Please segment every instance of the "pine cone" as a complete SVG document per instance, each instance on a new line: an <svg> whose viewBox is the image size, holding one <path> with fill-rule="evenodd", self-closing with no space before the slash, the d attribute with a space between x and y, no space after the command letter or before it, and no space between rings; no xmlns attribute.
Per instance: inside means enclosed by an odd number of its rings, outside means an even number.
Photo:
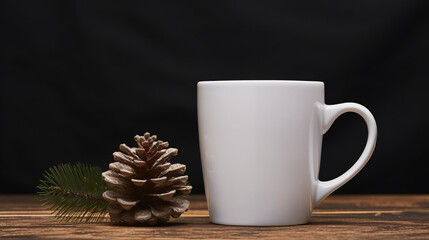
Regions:
<svg viewBox="0 0 429 240"><path fill-rule="evenodd" d="M192 188L191 186L187 185L188 175L176 177L174 176L185 172L186 166L182 164L174 164L168 163L171 157L178 155L178 150L174 148L168 148L168 142L156 141L156 135L151 136L148 132L142 136L136 135L134 138L139 147L135 148L131 148L124 144L119 145L121 152L114 152L113 157L116 162L111 163L108 171L102 173L103 180L114 189L103 192L103 198L110 203L107 210L108 210L112 222L117 223L138 224L140 223L152 225L159 223L166 222L172 217L177 218L189 208L189 202L181 197L189 194Z"/></svg>

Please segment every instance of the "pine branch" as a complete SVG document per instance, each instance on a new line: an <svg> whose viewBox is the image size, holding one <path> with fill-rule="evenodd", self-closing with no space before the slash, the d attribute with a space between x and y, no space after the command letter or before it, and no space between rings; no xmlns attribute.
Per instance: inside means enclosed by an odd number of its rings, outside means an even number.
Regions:
<svg viewBox="0 0 429 240"><path fill-rule="evenodd" d="M57 190L59 191L64 195L75 195L73 196L87 199L95 199L102 200L104 199L100 196L92 195L88 194L84 194L76 192L73 192L66 189L61 188L57 186L51 186L52 191L53 190Z"/></svg>
<svg viewBox="0 0 429 240"><path fill-rule="evenodd" d="M86 164L78 163L73 165L69 163L52 167L43 174L44 178L38 187L40 196L47 196L42 201L42 206L48 206L49 210L52 210L58 219L70 222L94 222L104 220L107 210L108 202L102 198L102 193L109 189L109 188L102 179L101 175L102 171L99 167L91 166Z"/></svg>

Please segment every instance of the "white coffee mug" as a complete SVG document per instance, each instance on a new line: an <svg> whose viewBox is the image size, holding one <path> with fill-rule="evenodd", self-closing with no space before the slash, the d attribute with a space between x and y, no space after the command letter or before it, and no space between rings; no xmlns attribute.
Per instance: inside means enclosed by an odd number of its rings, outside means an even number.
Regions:
<svg viewBox="0 0 429 240"><path fill-rule="evenodd" d="M218 224L254 226L271 226L304 224L309 222L312 209L330 194L355 176L364 166L371 156L376 144L377 129L375 119L367 108L355 103L345 103L327 106L324 102L324 83L313 81L253 80L241 80L239 81L203 81L198 83L198 116L200 147L205 188L211 222ZM355 112L364 118L368 128L368 139L362 154L357 161L347 172L330 181L319 181L318 176L323 134L328 130L335 119L345 112Z"/></svg>

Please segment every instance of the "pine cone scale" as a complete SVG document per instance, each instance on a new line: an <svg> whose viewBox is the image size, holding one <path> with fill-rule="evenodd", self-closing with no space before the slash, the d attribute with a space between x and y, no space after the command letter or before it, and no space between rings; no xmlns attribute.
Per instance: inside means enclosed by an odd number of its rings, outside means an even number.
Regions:
<svg viewBox="0 0 429 240"><path fill-rule="evenodd" d="M136 149L135 150L135 151L137 155L140 159L145 160L146 156L146 151L142 148L138 148Z"/></svg>
<svg viewBox="0 0 429 240"><path fill-rule="evenodd" d="M118 198L116 199L120 206L125 210L131 210L136 204L140 202L139 200L135 201L131 201L120 198Z"/></svg>
<svg viewBox="0 0 429 240"><path fill-rule="evenodd" d="M190 194L190 193L192 189L192 187L190 186L187 186L179 188L176 190L179 194L186 195Z"/></svg>
<svg viewBox="0 0 429 240"><path fill-rule="evenodd" d="M125 153L132 157L134 159L138 159L139 157L137 156L135 151L134 151L129 147L125 144L121 144L120 146L120 150Z"/></svg>
<svg viewBox="0 0 429 240"><path fill-rule="evenodd" d="M113 153L114 160L120 162L125 163L131 165L132 165L132 160L134 160L130 157L126 155L121 152L117 152Z"/></svg>
<svg viewBox="0 0 429 240"><path fill-rule="evenodd" d="M186 166L182 164L172 164L168 169L160 173L160 176L162 176L166 175L167 177L172 176L178 174L183 174L185 172L186 168Z"/></svg>
<svg viewBox="0 0 429 240"><path fill-rule="evenodd" d="M109 169L115 172L120 173L122 169L123 170L127 170L130 171L135 172L133 167L132 167L129 165L119 162L113 162L115 163L110 163L109 165Z"/></svg>
<svg viewBox="0 0 429 240"><path fill-rule="evenodd" d="M136 186L139 186L140 187L144 185L147 181L148 180L136 179L131 179L132 183Z"/></svg>
<svg viewBox="0 0 429 240"><path fill-rule="evenodd" d="M176 156L178 154L178 150L173 148L170 148L159 158L154 162L152 168L153 168L159 165L164 163L169 160L172 156Z"/></svg>
<svg viewBox="0 0 429 240"><path fill-rule="evenodd" d="M110 186L114 188L117 187L123 187L129 185L130 185L126 178L122 175L110 170L108 170L102 174L102 179Z"/></svg>
<svg viewBox="0 0 429 240"><path fill-rule="evenodd" d="M170 201L173 197L176 192L176 190L172 190L166 193L156 194L147 194L147 196L154 197L158 198L164 201Z"/></svg>
<svg viewBox="0 0 429 240"><path fill-rule="evenodd" d="M139 222L144 222L148 220L152 217L152 213L150 209L144 209L136 211L135 216L135 220Z"/></svg>
<svg viewBox="0 0 429 240"><path fill-rule="evenodd" d="M155 178L148 180L156 186L161 184L165 182L166 180L167 182L167 177L163 177L159 178Z"/></svg>
<svg viewBox="0 0 429 240"><path fill-rule="evenodd" d="M141 168L148 166L146 165L148 164L144 161L140 160L134 160L133 163L136 167Z"/></svg>
<svg viewBox="0 0 429 240"><path fill-rule="evenodd" d="M118 195L115 191L109 190L107 191L102 194L102 197L106 200L110 202L116 202L118 197L121 195Z"/></svg>

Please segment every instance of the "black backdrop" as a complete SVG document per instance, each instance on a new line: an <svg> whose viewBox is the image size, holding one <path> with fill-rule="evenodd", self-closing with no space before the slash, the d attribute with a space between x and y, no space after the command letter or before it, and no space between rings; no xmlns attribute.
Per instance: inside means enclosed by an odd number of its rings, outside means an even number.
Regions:
<svg viewBox="0 0 429 240"><path fill-rule="evenodd" d="M200 80L223 79L296 79L325 81L327 104L351 101L361 103L371 110L378 122L379 136L375 153L366 167L352 180L337 192L346 193L429 193L428 163L429 159L427 82L429 75L429 1L257 1L220 1L22 1L4 1L0 3L1 23L1 89L1 144L0 193L33 193L44 169L61 162L88 162L106 169L120 143L133 144L133 135L150 131L180 150L175 160L186 164L195 193L204 191L199 154L196 109L196 83ZM358 157L364 146L367 134L363 120L352 114L345 114L337 120L329 132L325 135L320 176L325 180L335 177L348 169Z"/></svg>

